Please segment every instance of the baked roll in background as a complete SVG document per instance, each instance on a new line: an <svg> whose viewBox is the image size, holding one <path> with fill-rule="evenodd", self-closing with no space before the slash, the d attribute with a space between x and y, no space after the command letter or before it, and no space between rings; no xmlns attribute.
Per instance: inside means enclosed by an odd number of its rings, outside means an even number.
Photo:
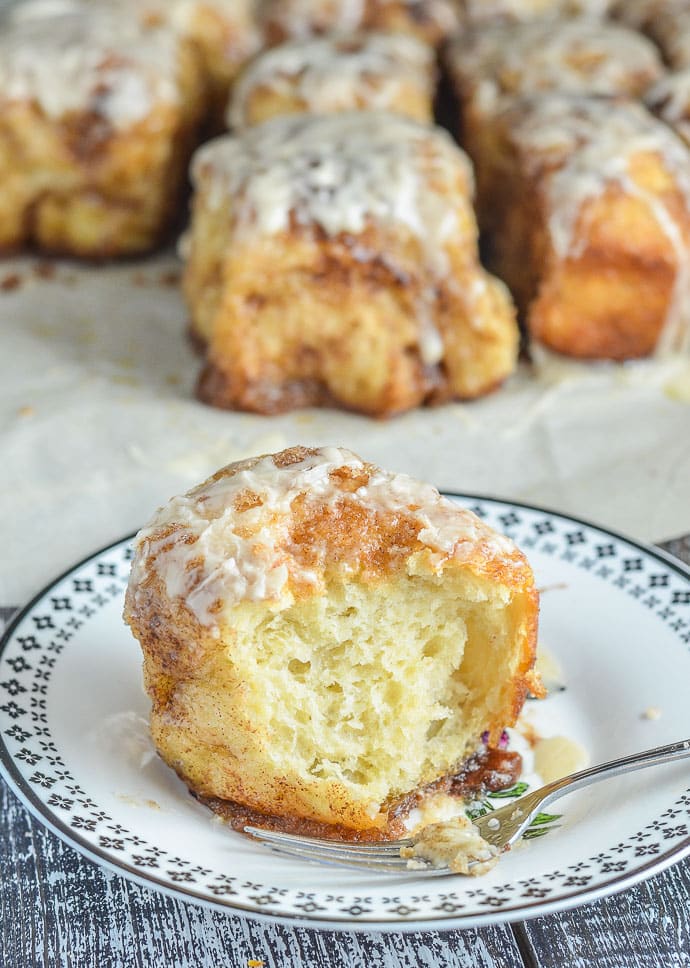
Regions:
<svg viewBox="0 0 690 968"><path fill-rule="evenodd" d="M610 0L459 0L463 22L473 24L483 24L499 21L520 22L545 17L564 18L581 15L596 17L602 17L607 14L610 6Z"/></svg>
<svg viewBox="0 0 690 968"><path fill-rule="evenodd" d="M326 33L347 33L363 30L409 33L434 46L438 45L455 31L458 25L458 11L454 0L334 0L262 0L259 17L267 43L276 44L290 38L299 39Z"/></svg>
<svg viewBox="0 0 690 968"><path fill-rule="evenodd" d="M683 70L675 71L667 74L663 77L645 93L645 103L652 112L672 127L688 146L690 146L690 68Z"/></svg>
<svg viewBox="0 0 690 968"><path fill-rule="evenodd" d="M446 64L460 105L462 143L476 160L482 151L474 145L482 140L487 122L516 96L552 92L598 96L617 96L640 97L664 72L659 51L649 39L622 25L602 22L588 18L576 18L571 20L538 20L515 24L493 24L461 33L446 49Z"/></svg>
<svg viewBox="0 0 690 968"><path fill-rule="evenodd" d="M660 47L667 62L673 69L684 69L690 67L690 2L682 0L678 3L664 4L647 22L646 28L648 33Z"/></svg>
<svg viewBox="0 0 690 968"><path fill-rule="evenodd" d="M669 5L669 0L615 0L611 3L609 12L612 17L636 29L644 31L651 27L661 11ZM680 8L687 0L672 0L672 4Z"/></svg>
<svg viewBox="0 0 690 968"><path fill-rule="evenodd" d="M481 210L488 215L487 233L491 267L510 285L532 339L558 352L581 358L622 360L688 348L690 329L688 286L690 279L690 154L679 138L638 103L546 94L517 100L493 120L476 159L483 173L480 190L486 194Z"/></svg>
<svg viewBox="0 0 690 968"><path fill-rule="evenodd" d="M208 111L211 125L217 130L222 130L224 113L232 86L239 72L245 64L263 45L257 17L258 0L161 0L153 12L198 47L207 83Z"/></svg>
<svg viewBox="0 0 690 968"><path fill-rule="evenodd" d="M402 34L372 34L334 35L281 44L258 55L243 72L234 88L226 119L229 127L236 130L281 115L305 112L323 114L362 109L384 110L402 114L423 122L432 122L436 79L436 63L433 49L416 38Z"/></svg>
<svg viewBox="0 0 690 968"><path fill-rule="evenodd" d="M258 0L24 0L11 9L11 18L17 22L49 16L59 13L101 9L130 22L134 21L144 27L167 26L196 48L204 77L207 122L217 130L222 130L224 113L230 89L237 74L246 61L260 49L262 43L258 20Z"/></svg>
<svg viewBox="0 0 690 968"><path fill-rule="evenodd" d="M194 48L165 28L148 28L100 8L7 23L0 37L0 178L3 188L0 198L0 250L15 250L27 246L70 255L98 258L143 253L161 240L179 209L180 191L203 111L203 79Z"/></svg>
<svg viewBox="0 0 690 968"><path fill-rule="evenodd" d="M272 119L233 137L220 138L199 149L192 166L195 191L184 281L194 334L206 345L206 363L199 385L200 398L216 406L273 414L300 406L333 404L381 417L427 402L475 397L498 386L515 367L518 334L512 304L504 286L486 273L478 261L476 224L471 201L473 176L467 158L444 131L384 112L353 112L324 117L300 115Z"/></svg>
<svg viewBox="0 0 690 968"><path fill-rule="evenodd" d="M467 758L498 740L503 727L515 722L529 688L541 692L534 672L538 601L530 565L513 543L424 483L386 472L343 449L298 447L229 465L202 484L164 506L138 535L124 615L143 648L145 685L152 702L151 729L158 752L199 798L229 802L274 824L296 830L305 821L334 826L342 836L397 834L406 814L428 788L459 772Z"/></svg>

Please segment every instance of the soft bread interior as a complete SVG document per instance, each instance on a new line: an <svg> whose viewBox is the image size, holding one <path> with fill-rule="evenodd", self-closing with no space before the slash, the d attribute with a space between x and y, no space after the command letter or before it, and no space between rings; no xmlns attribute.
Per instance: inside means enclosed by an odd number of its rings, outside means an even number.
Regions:
<svg viewBox="0 0 690 968"><path fill-rule="evenodd" d="M262 604L244 602L231 610L231 625L221 626L219 638L188 677L161 687L161 668L149 656L145 674L150 695L157 696L152 715L152 733L162 755L198 793L238 800L266 813L298 816L360 828L386 827L389 808L415 789L453 771L474 749L484 730L495 732L512 721L524 698L525 645L530 617L529 594L457 569L440 576L403 573L375 582L331 580L325 594L300 599L281 611L271 612Z"/></svg>

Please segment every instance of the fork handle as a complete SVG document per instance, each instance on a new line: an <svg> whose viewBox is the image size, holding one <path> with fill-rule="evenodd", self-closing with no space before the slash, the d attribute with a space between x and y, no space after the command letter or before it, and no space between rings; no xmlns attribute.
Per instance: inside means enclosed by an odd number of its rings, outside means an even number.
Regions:
<svg viewBox="0 0 690 968"><path fill-rule="evenodd" d="M690 756L690 739L662 746L640 753L634 754L588 768L547 784L541 788L540 804L548 803L565 789L573 790L587 786L605 776L611 777L644 768L680 760Z"/></svg>

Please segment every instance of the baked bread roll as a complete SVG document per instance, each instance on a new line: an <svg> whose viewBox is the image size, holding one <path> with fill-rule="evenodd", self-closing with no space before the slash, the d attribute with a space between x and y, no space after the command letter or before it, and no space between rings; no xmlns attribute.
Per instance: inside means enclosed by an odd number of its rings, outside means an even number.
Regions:
<svg viewBox="0 0 690 968"><path fill-rule="evenodd" d="M152 702L151 729L158 752L198 797L232 802L291 830L304 821L333 826L345 837L372 831L383 837L399 831L405 811L433 784L458 771L483 742L497 742L503 727L516 721L528 688L541 691L533 673L538 605L532 570L516 546L427 485L382 470L341 448L296 448L232 464L161 509L137 537L124 615L143 649L145 686Z"/></svg>
<svg viewBox="0 0 690 968"><path fill-rule="evenodd" d="M649 34L659 45L667 62L672 68L681 69L690 67L690 1L682 0L682 2L664 5L658 12L647 21L646 28Z"/></svg>
<svg viewBox="0 0 690 968"><path fill-rule="evenodd" d="M243 66L263 45L257 17L258 0L168 0L158 0L157 15L197 46L206 78L209 115L216 130L222 130L224 114L232 85Z"/></svg>
<svg viewBox="0 0 690 968"><path fill-rule="evenodd" d="M455 31L458 25L458 13L454 0L359 0L354 3L350 0L264 0L261 9L260 19L266 41L272 45L291 38L300 39L325 33L349 33L361 30L412 34L435 47Z"/></svg>
<svg viewBox="0 0 690 968"><path fill-rule="evenodd" d="M461 107L462 143L473 157L482 150L475 145L483 138L486 125L497 112L507 107L512 97L547 92L600 96L640 96L664 73L659 52L650 40L622 25L600 22L587 17L569 20L538 20L516 24L494 24L460 34L448 47L446 54L447 67Z"/></svg>
<svg viewBox="0 0 690 968"><path fill-rule="evenodd" d="M652 26L661 11L668 6L668 0L614 0L610 7L610 13L613 18L617 19L635 29L645 31ZM673 0L678 7L687 0Z"/></svg>
<svg viewBox="0 0 690 968"><path fill-rule="evenodd" d="M515 367L518 339L512 304L504 286L484 272L478 260L476 225L471 203L472 173L467 159L444 131L387 113L362 111L322 117L303 114L277 118L202 146L192 166L195 193L184 280L194 335L206 346L206 363L197 389L201 400L216 406L273 414L301 406L334 405L378 416L389 416L426 402L475 397L497 387Z"/></svg>
<svg viewBox="0 0 690 968"><path fill-rule="evenodd" d="M526 21L546 17L571 17L585 14L594 17L606 16L611 0L459 0L464 22L471 24L483 24L500 21L517 22Z"/></svg>
<svg viewBox="0 0 690 968"><path fill-rule="evenodd" d="M160 242L177 210L186 169L203 111L203 80L194 49L165 28L148 28L99 8L8 23L0 36L0 177L3 187L0 199L0 250L14 250L30 245L49 251L90 258L107 257L144 252Z"/></svg>
<svg viewBox="0 0 690 968"><path fill-rule="evenodd" d="M621 360L684 350L689 341L690 217L690 154L676 134L637 103L553 95L517 99L488 126L474 157L480 172L480 203L490 265L510 286L532 339L557 352L581 358Z"/></svg>
<svg viewBox="0 0 690 968"><path fill-rule="evenodd" d="M307 112L322 114L364 109L384 110L402 114L423 122L432 122L436 74L434 50L410 35L372 33L356 35L334 35L286 43L270 49L256 57L243 72L234 89L226 118L229 127L236 130L281 115Z"/></svg>
<svg viewBox="0 0 690 968"><path fill-rule="evenodd" d="M672 127L688 146L690 146L690 68L668 73L647 91L645 97L645 103L652 112Z"/></svg>
<svg viewBox="0 0 690 968"><path fill-rule="evenodd" d="M26 0L12 9L11 15L15 22L67 12L105 9L129 22L133 21L145 27L164 25L195 46L204 76L207 119L216 130L222 130L224 113L232 83L242 66L261 47L261 37L257 19L258 0Z"/></svg>

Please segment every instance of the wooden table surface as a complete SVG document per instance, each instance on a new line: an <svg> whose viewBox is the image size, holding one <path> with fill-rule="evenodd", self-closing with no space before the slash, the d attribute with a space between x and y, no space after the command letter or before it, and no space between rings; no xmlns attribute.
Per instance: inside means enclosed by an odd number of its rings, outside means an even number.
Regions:
<svg viewBox="0 0 690 968"><path fill-rule="evenodd" d="M7 968L74 966L78 968L109 968L115 966L150 968L290 968L297 965L312 968L427 968L432 966L494 968L525 965L529 968L648 968L690 968L690 858L630 890L563 913L512 924L444 932L428 931L410 934L335 932L275 925L207 909L153 892L91 863L36 822L0 780L0 967ZM662 546L690 564L689 537ZM12 609L4 608L0 615L8 619Z"/></svg>

